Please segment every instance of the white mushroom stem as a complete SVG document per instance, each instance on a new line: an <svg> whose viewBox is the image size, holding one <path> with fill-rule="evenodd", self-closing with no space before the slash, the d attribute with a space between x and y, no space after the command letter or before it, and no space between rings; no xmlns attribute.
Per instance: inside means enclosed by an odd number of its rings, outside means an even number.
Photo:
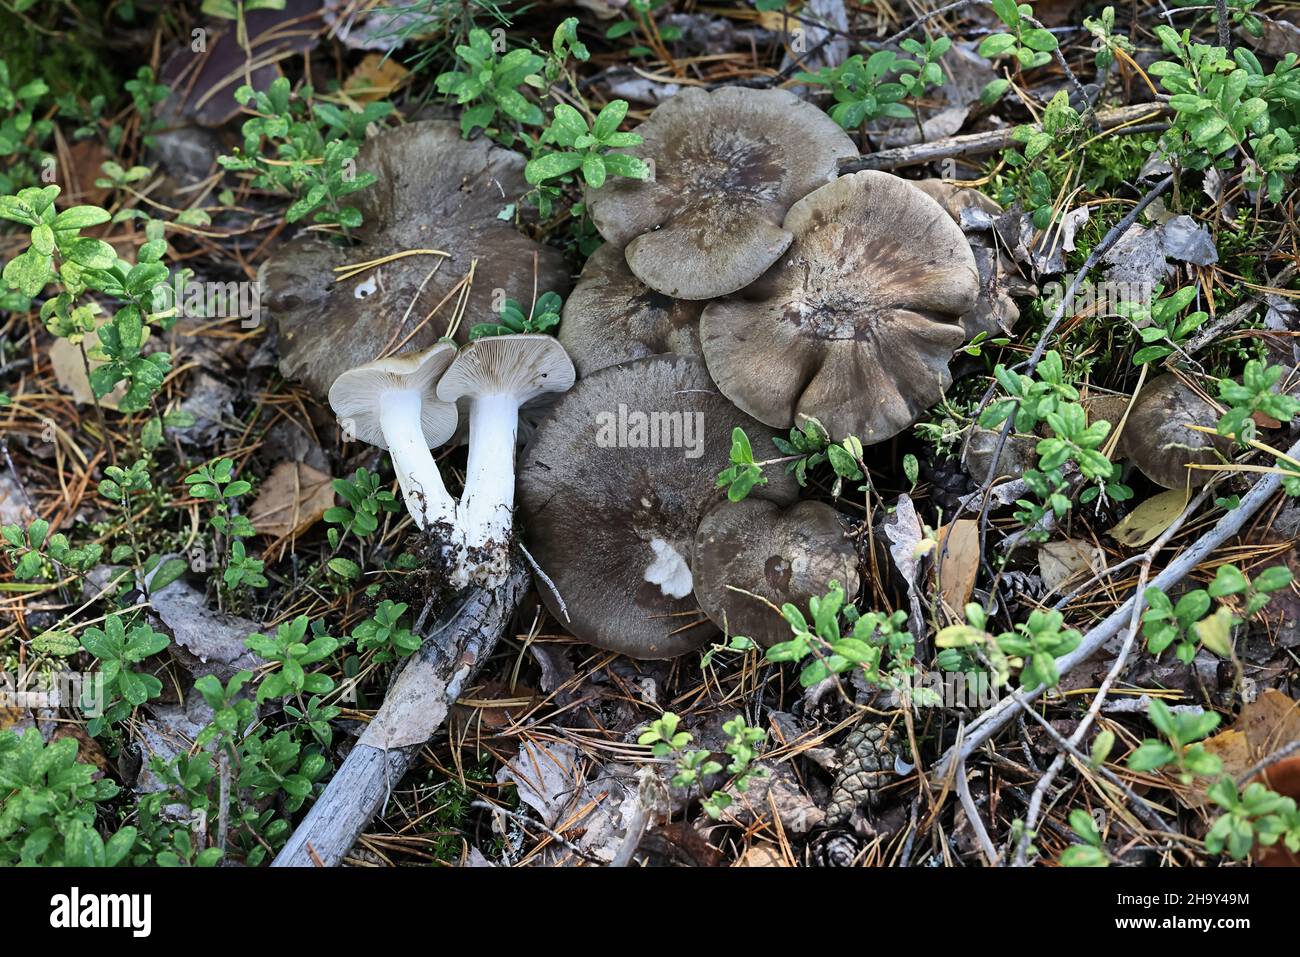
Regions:
<svg viewBox="0 0 1300 957"><path fill-rule="evenodd" d="M490 544L504 556L511 529L515 488L515 446L518 423L519 397L512 393L499 393L473 398L470 407L470 432L465 489L460 506L458 523L464 535L467 548L482 548Z"/></svg>
<svg viewBox="0 0 1300 957"><path fill-rule="evenodd" d="M382 395L379 405L379 425L390 453L407 509L420 527L426 529L442 523L453 524L456 517L456 503L446 488L431 452L424 439L421 424L421 392L416 389L392 389Z"/></svg>

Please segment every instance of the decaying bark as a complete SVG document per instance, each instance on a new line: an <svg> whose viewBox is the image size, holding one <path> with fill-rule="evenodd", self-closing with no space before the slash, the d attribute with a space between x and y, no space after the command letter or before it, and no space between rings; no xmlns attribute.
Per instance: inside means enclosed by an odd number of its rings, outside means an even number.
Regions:
<svg viewBox="0 0 1300 957"><path fill-rule="evenodd" d="M278 867L338 865L401 779L415 753L442 725L452 705L493 651L526 590L529 576L523 565L516 565L505 583L495 590L476 589L466 594L460 604L448 610L433 624L424 642L390 686L381 709L272 864Z"/></svg>

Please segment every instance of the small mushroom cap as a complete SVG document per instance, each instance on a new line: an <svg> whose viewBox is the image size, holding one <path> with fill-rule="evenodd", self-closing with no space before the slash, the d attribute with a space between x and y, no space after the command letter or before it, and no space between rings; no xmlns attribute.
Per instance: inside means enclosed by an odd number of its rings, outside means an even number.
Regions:
<svg viewBox="0 0 1300 957"><path fill-rule="evenodd" d="M762 600L727 587L733 586L755 594L779 607L788 601L805 611L810 597L825 595L832 581L838 581L852 599L859 587L858 559L841 514L827 504L806 500L784 510L773 502L747 499L737 503L721 503L704 518L697 531L692 569L697 600L712 621L730 633L747 636L765 647L791 639L790 625Z"/></svg>
<svg viewBox="0 0 1300 957"><path fill-rule="evenodd" d="M521 457L518 479L519 512L530 550L542 570L552 579L566 607L543 582L537 588L556 621L585 642L637 658L668 658L693 650L718 634L692 597L691 565L696 530L703 515L726 495L716 487L716 476L729 465L732 429L745 428L757 458L774 457L773 432L739 411L717 391L701 361L662 355L608 367L585 378L559 400ZM797 484L782 468L765 469L769 484L757 486L750 496L789 504L797 498Z"/></svg>
<svg viewBox="0 0 1300 957"><path fill-rule="evenodd" d="M1036 436L1010 433L995 461L1001 436L1001 429L987 429L975 424L970 427L962 449L962 459L971 478L977 483L982 485L994 467L992 474L995 481L1020 478L1037 464L1037 444L1039 440Z"/></svg>
<svg viewBox="0 0 1300 957"><path fill-rule="evenodd" d="M358 440L385 450L389 448L380 428L379 413L383 395L386 391L413 389L421 394L421 423L424 439L430 449L446 443L457 429L458 415L455 404L439 400L435 393L435 384L456 357L456 347L450 342L440 342L427 349L374 360L340 375L329 388L328 400L341 425Z"/></svg>
<svg viewBox="0 0 1300 957"><path fill-rule="evenodd" d="M758 283L734 297L708 304L701 319L701 341L709 371L724 394L746 412L768 425L788 429L802 413L819 419L836 439L854 434L866 444L882 442L914 423L951 382L948 360L965 337L960 318L974 306L978 292L978 276L972 252L961 230L937 203L905 179L868 170L845 176L795 203L784 224L795 239L789 251Z"/></svg>
<svg viewBox="0 0 1300 957"><path fill-rule="evenodd" d="M924 179L910 182L937 202L960 225L962 211L966 209L976 209L993 216L1001 215L1003 211L1001 206L991 198L973 188L961 187L940 179Z"/></svg>
<svg viewBox="0 0 1300 957"><path fill-rule="evenodd" d="M1020 276L1013 260L994 243L990 244L990 233L972 229L967 234L979 273L980 287L978 299L973 309L961 317L968 340L982 331L992 337L1010 333L1021 314L1013 296L1033 297L1037 295L1037 286ZM1001 206L992 199L975 189L956 186L943 180L927 179L912 182L942 206L958 225L962 226L962 212L971 208L995 219L1003 213Z"/></svg>
<svg viewBox="0 0 1300 957"><path fill-rule="evenodd" d="M643 181L611 176L600 189L588 189L587 202L595 226L606 239L624 249L633 274L656 291L679 299L700 300L730 294L756 280L789 247L791 236L781 223L793 203L836 177L839 159L858 155L850 137L824 112L787 91L725 87L711 92L689 87L660 105L636 131L645 142L625 150L652 165L652 179Z"/></svg>
<svg viewBox="0 0 1300 957"><path fill-rule="evenodd" d="M674 354L701 359L698 325L704 303L671 298L648 287L632 273L620 247L606 242L589 258L572 292L564 304L558 337L573 360L579 376L584 377L600 369L626 361L661 354Z"/></svg>
<svg viewBox="0 0 1300 957"><path fill-rule="evenodd" d="M1130 412L1119 442L1123 456L1130 460L1152 481L1168 489L1196 488L1205 484L1213 473L1186 468L1190 464L1214 464L1230 453L1231 445L1228 440L1186 428L1190 424L1214 428L1219 418L1217 410L1171 373L1154 378L1144 386Z"/></svg>
<svg viewBox="0 0 1300 957"><path fill-rule="evenodd" d="M561 393L571 388L575 380L574 366L560 343L551 335L517 334L481 338L470 343L460 352L437 384L437 396L445 402L496 394L517 395L520 405L544 393Z"/></svg>
<svg viewBox="0 0 1300 957"><path fill-rule="evenodd" d="M266 291L267 312L277 325L281 373L287 378L300 380L316 395L323 396L335 377L409 338L408 347L423 349L447 335L459 292L453 292L477 260L456 340L463 343L474 324L494 321L495 296L530 302L536 290L567 293L569 276L560 251L533 241L498 215L530 189L523 176L524 158L485 139L465 142L455 121L412 122L368 138L356 157L357 170L377 175L376 183L347 198L363 215L363 225L353 232L355 246L342 246L305 233L280 246L258 273ZM413 250L439 250L450 255L405 255L338 282L334 269Z"/></svg>

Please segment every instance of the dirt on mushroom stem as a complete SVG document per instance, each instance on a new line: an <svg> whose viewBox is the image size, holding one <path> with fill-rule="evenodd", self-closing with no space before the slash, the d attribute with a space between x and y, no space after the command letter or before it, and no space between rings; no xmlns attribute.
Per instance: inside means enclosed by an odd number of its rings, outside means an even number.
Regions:
<svg viewBox="0 0 1300 957"><path fill-rule="evenodd" d="M393 579L394 599L417 609L432 601L434 610L445 608L464 587L464 566L482 561L481 549L468 549L464 546L459 531L452 522L438 521L425 528L414 531L409 538L408 550L417 560L417 568L404 576Z"/></svg>

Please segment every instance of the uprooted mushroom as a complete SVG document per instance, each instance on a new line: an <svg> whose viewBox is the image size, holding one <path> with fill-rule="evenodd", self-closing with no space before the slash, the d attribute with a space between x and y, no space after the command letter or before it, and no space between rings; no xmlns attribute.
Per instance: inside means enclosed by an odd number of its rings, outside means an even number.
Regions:
<svg viewBox="0 0 1300 957"><path fill-rule="evenodd" d="M443 528L444 537L456 520L456 503L447 490L430 450L445 443L456 430L458 418L455 402L439 400L434 387L457 354L451 343L438 343L428 349L375 360L341 374L329 388L329 401L346 435L390 452L395 472L409 513L421 529Z"/></svg>
<svg viewBox="0 0 1300 957"><path fill-rule="evenodd" d="M826 114L787 91L727 87L710 92L697 88L685 89L655 109L637 131L644 143L620 151L634 155L651 165L652 173L647 181L613 177L598 189L589 189L587 200L592 220L604 238L623 250L632 273L653 290L678 299L701 300L731 294L759 278L789 247L793 237L782 221L793 203L836 177L838 160L858 154L851 139Z"/></svg>
<svg viewBox="0 0 1300 957"><path fill-rule="evenodd" d="M748 499L738 503L722 503L707 514L697 529L692 565L696 596L706 615L729 634L744 635L766 648L790 638L790 628L777 609L786 602L805 608L810 598L826 594L833 582L839 582L851 597L859 588L858 559L844 519L831 505L805 500L785 510L772 501Z"/></svg>
<svg viewBox="0 0 1300 957"><path fill-rule="evenodd" d="M884 441L914 423L951 382L948 361L965 336L962 319L975 305L980 281L972 251L960 228L936 202L910 182L885 173L870 171L847 175L794 203L782 226L794 238L788 250L761 279L732 297L708 304L701 319L701 342L709 371L722 392L743 410L769 426L790 427L800 413L815 417L835 436L855 435L867 444Z"/></svg>
<svg viewBox="0 0 1300 957"><path fill-rule="evenodd" d="M543 394L566 392L575 382L574 366L559 343L551 336L522 334L483 338L470 343L456 358L437 383L437 397L448 404L465 398L469 404L469 447L465 488L457 513L457 524L465 549L466 579L491 587L503 582L508 574L515 491L515 453L519 411L524 404Z"/></svg>
<svg viewBox="0 0 1300 957"><path fill-rule="evenodd" d="M695 602L692 567L697 530L703 516L724 497L716 486L716 475L727 466L733 428L743 427L755 445L769 446L774 433L737 409L718 392L700 361L661 355L608 367L583 379L557 403L523 454L519 471L520 513L531 551L549 583L538 584L542 598L557 621L585 642L637 658L667 658L696 649L718 632ZM790 475L777 470L750 495L784 505L794 502L798 488Z"/></svg>
<svg viewBox="0 0 1300 957"><path fill-rule="evenodd" d="M451 332L459 343L466 341L471 324L487 321L507 298L530 303L536 290L567 291L567 274L560 251L530 240L499 214L529 189L523 178L524 157L481 140L465 142L453 121L423 121L391 129L367 140L357 157L358 168L376 173L377 182L354 197L364 219L353 246L342 246L307 233L283 245L259 273L268 293L268 310L277 325L282 374L303 381L315 394L323 396L338 376L387 352L426 348Z"/></svg>

